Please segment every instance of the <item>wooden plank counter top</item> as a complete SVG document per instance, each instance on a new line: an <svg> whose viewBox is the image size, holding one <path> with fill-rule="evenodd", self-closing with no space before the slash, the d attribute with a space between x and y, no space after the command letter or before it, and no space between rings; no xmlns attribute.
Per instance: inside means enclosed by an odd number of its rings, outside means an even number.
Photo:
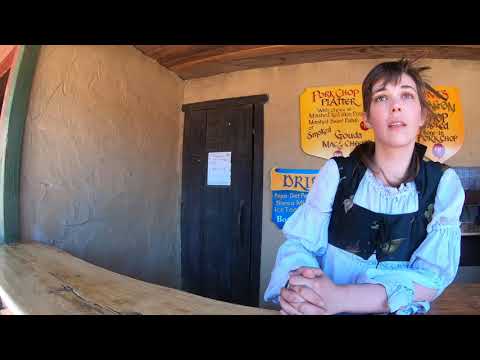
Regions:
<svg viewBox="0 0 480 360"><path fill-rule="evenodd" d="M200 314L235 315L277 315L278 311L242 306L214 300L182 291L137 280L99 267L82 260L56 248L38 243L16 243L18 244L0 246L0 298L10 313L17 314L163 314L181 315ZM432 305L429 315L480 315L480 284L452 284Z"/></svg>
<svg viewBox="0 0 480 360"><path fill-rule="evenodd" d="M460 284L453 283L449 286L438 299L431 304L431 309L427 315L480 315L480 283Z"/></svg>
<svg viewBox="0 0 480 360"><path fill-rule="evenodd" d="M181 315L194 314L243 315L279 314L277 311L244 306L218 301L177 290L137 280L99 267L82 260L56 248L38 243L16 243L18 244L0 246L0 298L10 313L17 314L163 314Z"/></svg>

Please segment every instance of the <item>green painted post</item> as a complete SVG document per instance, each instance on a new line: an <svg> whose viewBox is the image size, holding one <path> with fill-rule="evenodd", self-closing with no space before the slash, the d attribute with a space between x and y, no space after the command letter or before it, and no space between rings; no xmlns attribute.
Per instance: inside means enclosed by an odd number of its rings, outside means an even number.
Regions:
<svg viewBox="0 0 480 360"><path fill-rule="evenodd" d="M39 53L40 46L20 46L18 50L18 57L10 72L10 77L5 102L4 114L1 120L2 136L0 140L0 170L0 244L8 244L18 241L20 237L20 177L22 154L23 136L28 108L33 77Z"/></svg>

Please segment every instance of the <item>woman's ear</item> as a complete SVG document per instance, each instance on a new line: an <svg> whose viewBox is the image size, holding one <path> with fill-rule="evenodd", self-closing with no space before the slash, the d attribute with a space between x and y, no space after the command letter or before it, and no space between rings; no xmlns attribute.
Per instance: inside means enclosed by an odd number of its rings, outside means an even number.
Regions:
<svg viewBox="0 0 480 360"><path fill-rule="evenodd" d="M362 114L362 120L366 127L370 129L371 127L372 129L372 126L370 122L369 123L367 115L364 111Z"/></svg>
<svg viewBox="0 0 480 360"><path fill-rule="evenodd" d="M427 113L423 108L421 112L420 127L423 127L426 123Z"/></svg>

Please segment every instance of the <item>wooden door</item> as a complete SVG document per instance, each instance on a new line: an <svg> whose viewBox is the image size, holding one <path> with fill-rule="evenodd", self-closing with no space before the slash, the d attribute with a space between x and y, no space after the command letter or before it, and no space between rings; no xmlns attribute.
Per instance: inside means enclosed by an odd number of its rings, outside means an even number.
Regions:
<svg viewBox="0 0 480 360"><path fill-rule="evenodd" d="M200 295L219 300L246 305L258 305L258 268L260 260L258 229L253 227L262 226L255 217L261 217L261 195L259 202L258 178L258 159L260 155L256 145L255 137L262 135L256 132L255 124L259 122L259 114L258 107L264 105L243 99L243 101L228 100L196 104L192 107L185 106L183 165L182 186L182 282L184 290ZM220 163L215 158L221 159L226 166L221 174L222 180L212 178L214 167Z"/></svg>

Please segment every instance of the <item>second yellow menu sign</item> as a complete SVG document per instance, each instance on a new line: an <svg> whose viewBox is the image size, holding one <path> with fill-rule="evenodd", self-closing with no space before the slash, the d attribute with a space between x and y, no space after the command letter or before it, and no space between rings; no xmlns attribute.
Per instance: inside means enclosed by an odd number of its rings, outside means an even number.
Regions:
<svg viewBox="0 0 480 360"><path fill-rule="evenodd" d="M366 128L362 122L363 103L360 85L348 85L344 86L326 87L307 88L300 97L301 131L301 147L305 153L327 159L333 156L347 156L359 144L368 140L373 140L373 131Z"/></svg>
<svg viewBox="0 0 480 360"><path fill-rule="evenodd" d="M457 153L464 143L464 126L463 113L460 101L459 89L455 87L442 87L434 87L447 99L443 100L439 99L429 93L427 99L434 112L434 116L423 131L420 134L417 141L427 146L426 157L432 160L443 163Z"/></svg>

